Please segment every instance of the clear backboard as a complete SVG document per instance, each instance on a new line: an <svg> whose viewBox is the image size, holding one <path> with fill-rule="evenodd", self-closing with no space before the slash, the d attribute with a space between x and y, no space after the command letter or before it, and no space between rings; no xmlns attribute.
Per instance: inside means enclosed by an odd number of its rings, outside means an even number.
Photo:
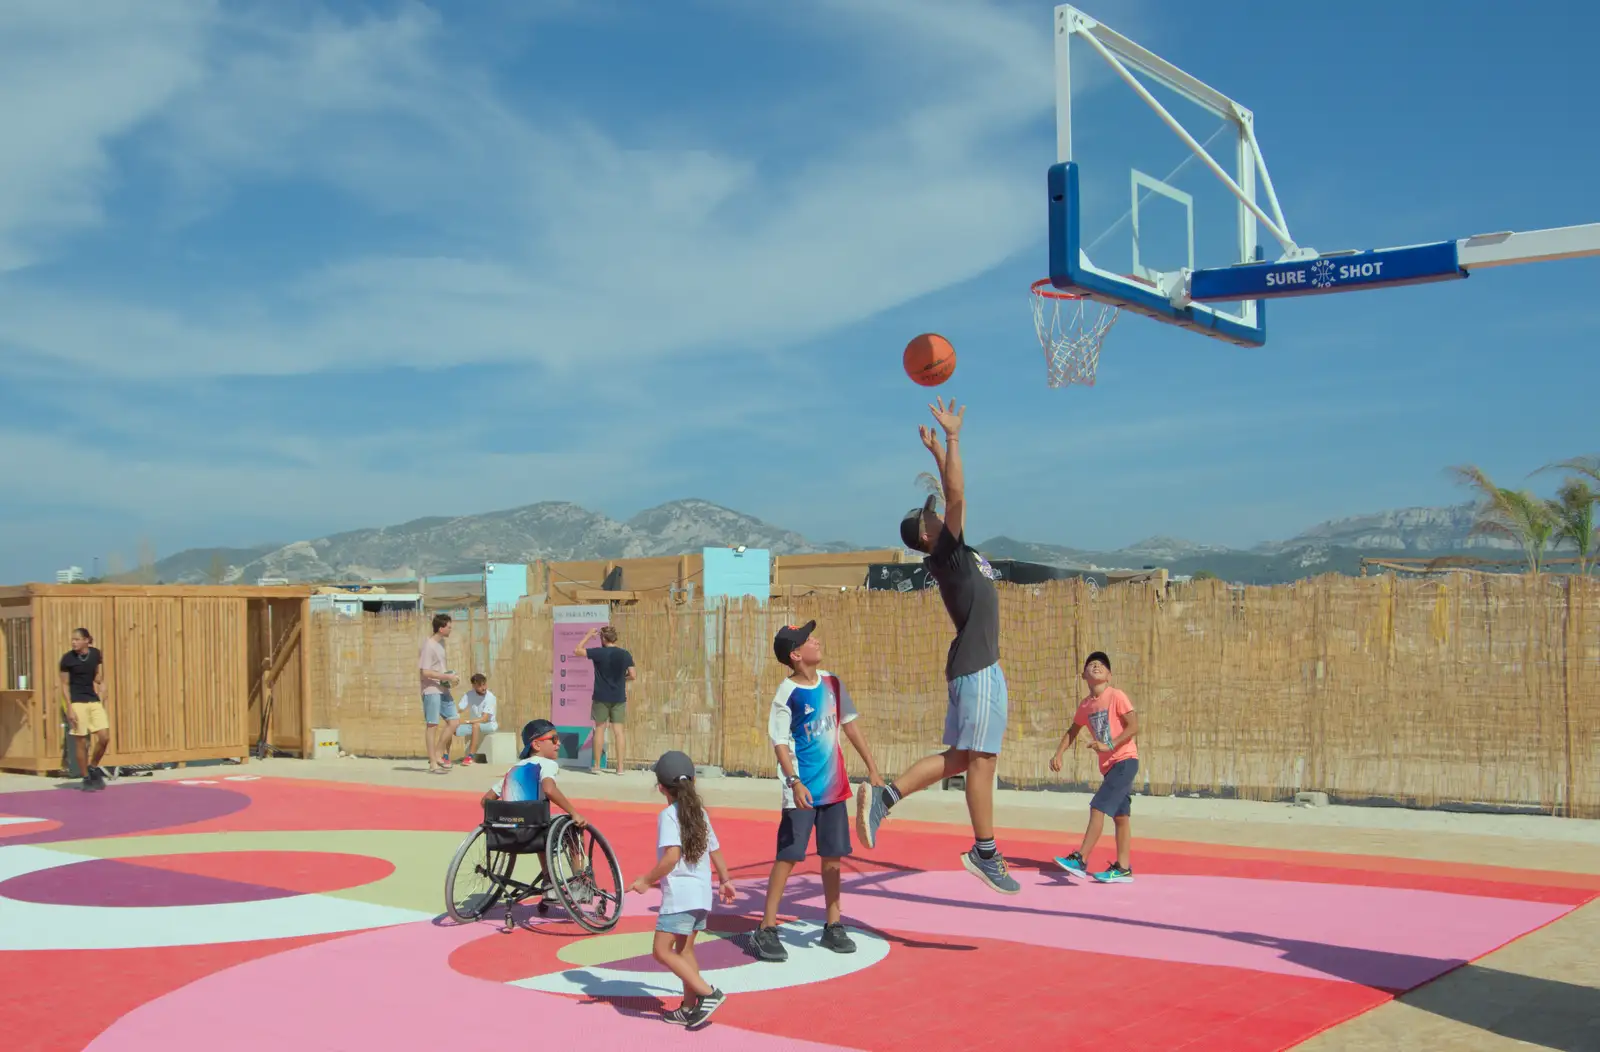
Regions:
<svg viewBox="0 0 1600 1052"><path fill-rule="evenodd" d="M1278 199L1249 109L1072 6L1054 8L1057 163L1048 171L1050 276L1032 286L1035 326L1050 367L1050 386L1093 382L1100 344L1120 311L1130 311L1246 347L1264 344L1266 300L1457 280L1482 269L1514 264L1600 256L1600 223L1520 232L1502 231L1418 245L1323 252L1296 244ZM1099 315L1084 309L1087 299L1104 305Z"/></svg>

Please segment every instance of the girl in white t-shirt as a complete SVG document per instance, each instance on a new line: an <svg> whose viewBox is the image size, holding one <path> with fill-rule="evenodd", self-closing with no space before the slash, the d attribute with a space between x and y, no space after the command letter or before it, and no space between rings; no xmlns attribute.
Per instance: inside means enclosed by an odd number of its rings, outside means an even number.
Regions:
<svg viewBox="0 0 1600 1052"><path fill-rule="evenodd" d="M733 904L736 894L708 816L695 786L693 761L683 752L671 751L662 755L655 766L659 790L670 802L658 815L658 864L631 885L630 890L642 894L659 881L662 893L653 947L653 957L682 980L684 993L683 1005L666 1015L667 1020L694 1030L704 1025L726 997L702 978L692 947L699 931L704 930L712 904L711 868L715 867L724 904Z"/></svg>

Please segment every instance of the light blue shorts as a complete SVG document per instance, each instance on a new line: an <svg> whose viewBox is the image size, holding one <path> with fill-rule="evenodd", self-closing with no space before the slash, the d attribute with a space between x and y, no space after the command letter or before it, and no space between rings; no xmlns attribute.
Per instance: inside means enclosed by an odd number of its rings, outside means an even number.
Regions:
<svg viewBox="0 0 1600 1052"><path fill-rule="evenodd" d="M422 694L422 704L425 723L432 726L444 721L448 722L458 718L456 704L451 694L447 691L439 694Z"/></svg>
<svg viewBox="0 0 1600 1052"><path fill-rule="evenodd" d="M1000 753L1008 722L1008 701L1007 684L999 662L988 667L948 682L948 703L942 744L956 749L995 755Z"/></svg>
<svg viewBox="0 0 1600 1052"><path fill-rule="evenodd" d="M470 725L463 723L457 726L455 734L458 737L470 738L474 726L479 728L482 735L486 736L489 734L497 732L498 728L497 722L491 721L480 725Z"/></svg>
<svg viewBox="0 0 1600 1052"><path fill-rule="evenodd" d="M655 931L677 935L686 935L706 929L708 910L697 909L673 913L659 915Z"/></svg>

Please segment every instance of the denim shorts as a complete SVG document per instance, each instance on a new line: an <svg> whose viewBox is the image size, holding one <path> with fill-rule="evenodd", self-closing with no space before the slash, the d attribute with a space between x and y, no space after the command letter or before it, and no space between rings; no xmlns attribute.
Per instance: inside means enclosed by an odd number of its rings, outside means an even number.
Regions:
<svg viewBox="0 0 1600 1052"><path fill-rule="evenodd" d="M422 694L422 703L425 722L431 727L442 721L447 722L457 719L455 702L448 690L437 694Z"/></svg>
<svg viewBox="0 0 1600 1052"><path fill-rule="evenodd" d="M686 935L706 929L707 923L708 911L699 909L659 915L655 931L679 935Z"/></svg>

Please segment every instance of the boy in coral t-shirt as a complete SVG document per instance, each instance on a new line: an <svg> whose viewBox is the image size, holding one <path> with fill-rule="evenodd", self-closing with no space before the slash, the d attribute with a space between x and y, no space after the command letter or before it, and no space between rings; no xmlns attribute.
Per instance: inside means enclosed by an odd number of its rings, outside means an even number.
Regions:
<svg viewBox="0 0 1600 1052"><path fill-rule="evenodd" d="M1111 685L1111 662L1104 652L1095 651L1086 660L1082 677L1089 687L1089 694L1078 706L1071 725L1050 762L1051 771L1061 772L1064 753L1073 745L1080 730L1086 727L1090 729L1089 747L1098 752L1098 762L1103 781L1090 803L1091 815L1079 849L1068 856L1054 858L1057 864L1074 875L1091 875L1097 882L1132 882L1133 876L1130 864L1131 826L1131 797L1138 768L1138 754L1134 739L1138 731L1138 718L1126 694ZM1115 826L1116 862L1101 873L1088 874L1085 858L1092 852L1102 833L1104 820L1109 814Z"/></svg>

